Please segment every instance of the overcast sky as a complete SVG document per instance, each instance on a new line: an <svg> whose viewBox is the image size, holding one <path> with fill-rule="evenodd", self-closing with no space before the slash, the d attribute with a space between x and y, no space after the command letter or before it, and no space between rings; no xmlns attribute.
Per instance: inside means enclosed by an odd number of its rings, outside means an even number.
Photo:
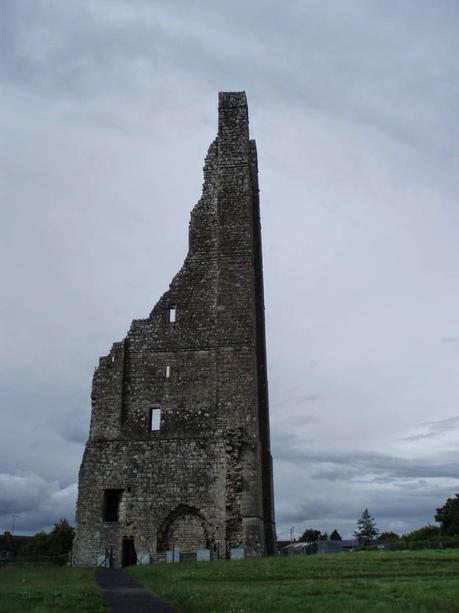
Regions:
<svg viewBox="0 0 459 613"><path fill-rule="evenodd" d="M1 276L0 369L0 530L11 528L16 513L16 531L26 533L49 527L63 515L73 521L78 469L88 431L92 373L99 357L125 336L132 319L146 316L180 267L186 253L189 213L201 193L203 159L217 128L217 91L246 90L253 137L258 145L263 232L270 397L278 535L285 538L292 525L298 535L306 526L350 535L363 508L368 507L380 529L404 532L433 521L435 509L459 489L459 211L458 203L459 5L456 0L265 1L117 0L1 0L0 5L0 272Z"/></svg>

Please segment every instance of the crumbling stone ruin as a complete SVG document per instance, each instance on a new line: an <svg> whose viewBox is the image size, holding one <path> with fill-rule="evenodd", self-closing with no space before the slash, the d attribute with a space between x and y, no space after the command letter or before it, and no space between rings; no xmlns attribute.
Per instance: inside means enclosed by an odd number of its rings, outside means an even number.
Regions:
<svg viewBox="0 0 459 613"><path fill-rule="evenodd" d="M77 510L77 531L73 551L74 565L94 566L110 559L115 567L139 561L160 560L166 551L180 552L181 558L193 558L198 550L207 549L212 557L227 558L236 550L249 557L274 553L275 537L267 384L261 237L256 143L249 139L248 111L245 93L220 93L218 135L209 148L204 167L203 195L191 213L188 254L182 267L147 319L134 320L125 339L114 344L108 356L102 357L93 378L91 428L80 471Z"/></svg>

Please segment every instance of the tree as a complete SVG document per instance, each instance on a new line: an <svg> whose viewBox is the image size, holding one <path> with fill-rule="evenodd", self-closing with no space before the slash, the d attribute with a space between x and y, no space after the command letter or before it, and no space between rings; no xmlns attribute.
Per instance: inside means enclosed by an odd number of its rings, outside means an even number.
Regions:
<svg viewBox="0 0 459 613"><path fill-rule="evenodd" d="M400 539L400 535L399 535L395 532L389 530L386 532L380 532L382 533L378 537L380 541L384 541L387 543L394 543Z"/></svg>
<svg viewBox="0 0 459 613"><path fill-rule="evenodd" d="M339 533L335 528L330 535L330 540L335 541L341 541L342 539L341 535Z"/></svg>
<svg viewBox="0 0 459 613"><path fill-rule="evenodd" d="M31 539L27 541L21 546L18 553L22 556L37 558L47 556L48 544L48 534L43 531L40 531L34 535Z"/></svg>
<svg viewBox="0 0 459 613"><path fill-rule="evenodd" d="M376 527L375 520L370 514L367 507L362 513L357 523L357 528L354 532L354 536L358 541L360 545L365 546L369 545L374 538L378 535L379 531Z"/></svg>
<svg viewBox="0 0 459 613"><path fill-rule="evenodd" d="M46 533L42 531L36 534L21 548L20 553L23 556L37 558L52 558L57 562L63 564L67 561L67 555L71 549L75 532L73 528L66 519L61 519L59 522L55 523L54 527L50 533Z"/></svg>
<svg viewBox="0 0 459 613"><path fill-rule="evenodd" d="M439 539L441 532L440 527L431 525L427 525L402 536L404 541L405 540L409 542L423 541L427 541L433 539Z"/></svg>
<svg viewBox="0 0 459 613"><path fill-rule="evenodd" d="M396 533L392 531L384 531L386 532L382 532L379 536L379 540L390 543L391 542L395 542L399 540L400 536Z"/></svg>
<svg viewBox="0 0 459 613"><path fill-rule="evenodd" d="M320 541L327 541L329 537L328 536L327 532L324 532L326 533L321 534L319 538Z"/></svg>
<svg viewBox="0 0 459 613"><path fill-rule="evenodd" d="M451 535L455 535L459 534L459 495L457 492L454 497L448 499L442 507L436 509L435 521L439 522L441 525L441 530L444 534Z"/></svg>
<svg viewBox="0 0 459 613"><path fill-rule="evenodd" d="M321 531L320 530L310 529L306 529L301 536L300 539L301 542L315 542L319 540L321 535Z"/></svg>
<svg viewBox="0 0 459 613"><path fill-rule="evenodd" d="M53 529L49 534L49 555L56 556L66 554L71 550L75 533L74 529L66 519L62 519L55 524Z"/></svg>

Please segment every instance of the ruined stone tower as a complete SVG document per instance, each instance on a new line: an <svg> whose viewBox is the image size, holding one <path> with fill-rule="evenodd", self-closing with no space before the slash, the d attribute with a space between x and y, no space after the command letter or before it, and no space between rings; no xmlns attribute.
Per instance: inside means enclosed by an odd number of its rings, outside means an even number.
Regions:
<svg viewBox="0 0 459 613"><path fill-rule="evenodd" d="M94 566L111 550L115 566L153 557L172 548L190 556L200 548L208 548L215 557L228 557L231 548L243 547L247 555L262 555L274 552L275 539L266 364L263 284L256 145L249 137L246 93L220 93L218 135L210 147L205 161L203 195L192 211L189 229L189 251L182 267L147 319L134 320L125 339L113 345L109 355L101 358L93 379L91 428L80 471L77 510L77 531L73 552L73 564Z"/></svg>

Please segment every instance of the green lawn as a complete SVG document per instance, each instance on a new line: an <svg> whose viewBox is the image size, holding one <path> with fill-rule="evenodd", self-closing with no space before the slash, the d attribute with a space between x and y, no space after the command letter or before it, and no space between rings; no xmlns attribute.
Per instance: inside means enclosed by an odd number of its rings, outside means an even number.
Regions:
<svg viewBox="0 0 459 613"><path fill-rule="evenodd" d="M106 609L103 605L101 594L95 583L93 569L80 569L64 567L4 566L0 566L0 613L69 613L73 612L92 613L106 613Z"/></svg>
<svg viewBox="0 0 459 613"><path fill-rule="evenodd" d="M398 612L435 613L459 612L459 550L431 551L397 552L351 552L338 554L269 558L252 560L131 567L129 573L185 613L223 613L312 611L323 613L346 613Z"/></svg>
<svg viewBox="0 0 459 613"><path fill-rule="evenodd" d="M268 558L253 560L130 567L129 573L172 603L183 613L289 612L352 613L395 612L438 613L459 612L459 550L379 552L358 552L329 555ZM106 613L100 593L94 581L94 570L62 567L37 567L0 567L0 613L72 613Z"/></svg>

